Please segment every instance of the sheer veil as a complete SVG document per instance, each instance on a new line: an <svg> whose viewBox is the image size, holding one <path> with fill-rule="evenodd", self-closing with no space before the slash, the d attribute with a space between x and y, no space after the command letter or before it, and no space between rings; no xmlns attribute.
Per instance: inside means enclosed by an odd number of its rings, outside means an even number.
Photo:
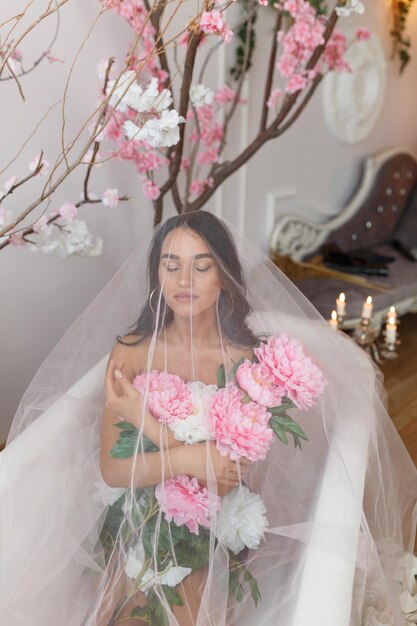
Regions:
<svg viewBox="0 0 417 626"><path fill-rule="evenodd" d="M173 317L163 291L174 270L180 271L184 251L174 236L169 246L168 265L154 277L147 247L139 246L90 305L70 327L41 366L20 402L0 464L0 610L6 626L103 626L143 622L155 625L241 626L258 625L361 626L370 608L389 617L393 625L403 623L398 594L408 573L398 568L414 547L417 510L417 471L388 416L381 374L347 336L334 332L292 283L239 233L232 232L244 277L233 266L234 246L226 247L229 229L217 218L208 217L215 247L211 246L200 221L211 215L203 211L175 219L175 228L161 233L186 231L199 234L210 249L223 287L215 305L218 345L200 350L203 333L190 279L191 296L179 297L180 306L189 308L190 339L177 357L166 331ZM170 506L175 478L137 488L138 458L149 459L159 449L162 468L171 462L166 450L168 433L180 439L184 406L191 403L185 414L206 416L185 435L184 450L196 441L207 447L224 435L223 452L243 437L232 434L226 417L235 418L223 401L227 392L251 424L264 419L267 403L250 415L251 389L239 389L234 379L240 346L252 351L271 337L279 337L281 355L300 375L287 411L278 413L280 421L271 437L265 426L244 432L252 462L244 466L242 456L235 454L238 482L232 494L223 497L210 454L206 456L206 482L199 485L185 471L182 486L195 509L180 512ZM131 461L131 476L127 484L109 484L103 479L100 455L105 370L118 336L134 335L140 313L148 315L152 329L146 340L128 349L139 351L144 364L135 385L143 396L143 412L150 411L160 426L160 441L151 441L141 426L119 416L113 463ZM207 422L207 406L220 408L215 427ZM313 400L312 379L318 389L319 373L326 386ZM208 375L211 355L216 363L217 380ZM309 396L303 394L303 376L310 376ZM187 606L193 592L198 596L198 609ZM138 602L130 607L126 599L138 592ZM195 282L206 280L204 263ZM192 575L196 575L194 591L186 590ZM195 434L204 424L209 436ZM263 529L252 530L256 520Z"/></svg>

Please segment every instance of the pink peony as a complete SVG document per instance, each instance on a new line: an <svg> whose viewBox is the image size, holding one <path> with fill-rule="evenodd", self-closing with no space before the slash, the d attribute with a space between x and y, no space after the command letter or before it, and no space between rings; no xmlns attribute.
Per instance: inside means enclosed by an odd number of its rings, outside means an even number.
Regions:
<svg viewBox="0 0 417 626"><path fill-rule="evenodd" d="M185 524L192 533L199 535L199 526L210 528L210 518L212 514L220 510L221 504L221 500L219 496L209 493L208 489L199 485L197 478L193 477L191 478L186 475L179 475L174 478L167 480L157 485L155 492L159 505L168 522L174 521L178 526Z"/></svg>
<svg viewBox="0 0 417 626"><path fill-rule="evenodd" d="M281 405L283 396L285 395L285 391L284 387L273 384L273 378L265 365L257 363L252 363L246 359L238 368L236 374L237 381L242 389L247 392L251 400L258 403L263 406L268 407L275 407Z"/></svg>
<svg viewBox="0 0 417 626"><path fill-rule="evenodd" d="M147 390L147 402L149 410L156 419L162 423L168 424L178 419L184 419L192 413L193 408L191 392L187 385L179 376L168 373L164 371L160 372L154 370L149 373L145 373L138 375L133 379L132 384L144 397Z"/></svg>
<svg viewBox="0 0 417 626"><path fill-rule="evenodd" d="M240 457L245 457L252 461L264 460L274 434L269 425L269 420L271 416L264 407L255 402L243 403L244 393L234 385L230 385L225 388L219 390L213 395L210 406L210 416L212 435L216 441L216 446L222 456L229 455L232 460L236 460Z"/></svg>
<svg viewBox="0 0 417 626"><path fill-rule="evenodd" d="M306 354L302 345L298 340L288 337L285 333L268 338L267 343L262 343L254 352L260 363L267 367L276 385L284 387L286 396L300 409L305 409L312 406L315 398L321 394L326 384L321 371Z"/></svg>

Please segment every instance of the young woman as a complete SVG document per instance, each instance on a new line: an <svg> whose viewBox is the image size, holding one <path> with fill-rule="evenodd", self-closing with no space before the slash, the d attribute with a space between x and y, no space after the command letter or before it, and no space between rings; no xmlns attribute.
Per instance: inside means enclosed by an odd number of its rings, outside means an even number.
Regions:
<svg viewBox="0 0 417 626"><path fill-rule="evenodd" d="M410 560L416 525L417 473L386 412L380 375L368 358L349 338L334 332L290 282L257 251L208 212L200 211L171 218L156 231L148 252L138 248L96 299L70 328L41 367L21 401L5 451L0 456L0 612L7 626L110 626L117 624L160 626L274 626L279 623L288 626L367 626L379 623L398 624L403 618L398 596L410 580Z"/></svg>

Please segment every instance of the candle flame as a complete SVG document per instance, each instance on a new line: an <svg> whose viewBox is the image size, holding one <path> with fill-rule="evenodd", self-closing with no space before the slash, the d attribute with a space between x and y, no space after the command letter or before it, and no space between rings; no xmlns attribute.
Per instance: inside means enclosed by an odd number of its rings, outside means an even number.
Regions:
<svg viewBox="0 0 417 626"><path fill-rule="evenodd" d="M395 325L395 323L396 321L394 317L389 317L389 320L388 321L390 325Z"/></svg>
<svg viewBox="0 0 417 626"><path fill-rule="evenodd" d="M345 298L345 293L343 292L341 292L339 296L339 300L342 302L345 302L346 296Z"/></svg>
<svg viewBox="0 0 417 626"><path fill-rule="evenodd" d="M391 306L389 309L390 314L391 313L395 313L396 311L395 306Z"/></svg>
<svg viewBox="0 0 417 626"><path fill-rule="evenodd" d="M331 319L333 320L337 320L337 314L336 310L333 310L331 314Z"/></svg>
<svg viewBox="0 0 417 626"><path fill-rule="evenodd" d="M368 304L372 304L372 297L370 296L368 296L366 300L366 301Z"/></svg>

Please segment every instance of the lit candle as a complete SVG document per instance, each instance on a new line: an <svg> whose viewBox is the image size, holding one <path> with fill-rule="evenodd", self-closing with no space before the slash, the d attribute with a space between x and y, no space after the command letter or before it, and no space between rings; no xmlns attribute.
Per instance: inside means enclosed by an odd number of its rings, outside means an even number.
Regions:
<svg viewBox="0 0 417 626"><path fill-rule="evenodd" d="M336 304L337 316L341 318L345 316L346 308L346 299L345 295L342 291L339 296L336 300Z"/></svg>
<svg viewBox="0 0 417 626"><path fill-rule="evenodd" d="M329 323L331 327L333 330L337 330L338 328L338 324L337 313L334 309L331 314L331 318L329 319Z"/></svg>
<svg viewBox="0 0 417 626"><path fill-rule="evenodd" d="M361 314L362 318L369 319L370 317L371 319L373 306L372 301L372 297L370 296L369 295L363 305L362 312Z"/></svg>
<svg viewBox="0 0 417 626"><path fill-rule="evenodd" d="M396 321L394 317L389 317L389 318L386 324L386 342L389 343L394 343L396 340L396 336L397 328Z"/></svg>
<svg viewBox="0 0 417 626"><path fill-rule="evenodd" d="M395 307L396 306L391 306L387 314L387 320L388 322L389 318L393 318L395 323L397 319L397 313Z"/></svg>

